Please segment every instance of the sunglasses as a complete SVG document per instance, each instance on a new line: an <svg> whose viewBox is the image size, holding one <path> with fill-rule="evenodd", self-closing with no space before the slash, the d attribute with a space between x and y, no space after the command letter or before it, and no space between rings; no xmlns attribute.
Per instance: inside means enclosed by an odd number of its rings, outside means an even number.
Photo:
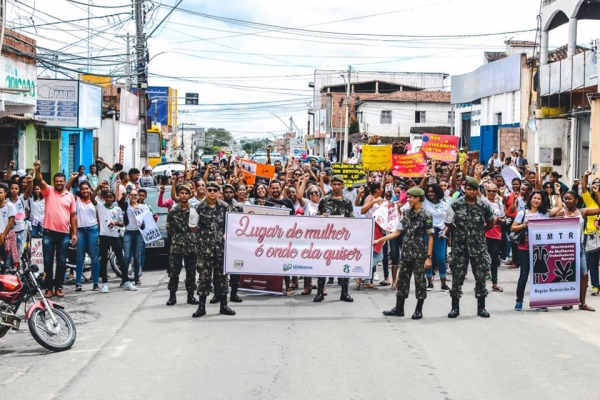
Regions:
<svg viewBox="0 0 600 400"><path fill-rule="evenodd" d="M208 187L207 192L211 193L215 193L219 191L218 189L214 188L209 188Z"/></svg>
<svg viewBox="0 0 600 400"><path fill-rule="evenodd" d="M316 192L311 192L310 191L309 196L315 195L318 195L320 193Z"/></svg>
<svg viewBox="0 0 600 400"><path fill-rule="evenodd" d="M488 193L497 193L497 190L487 190Z"/></svg>

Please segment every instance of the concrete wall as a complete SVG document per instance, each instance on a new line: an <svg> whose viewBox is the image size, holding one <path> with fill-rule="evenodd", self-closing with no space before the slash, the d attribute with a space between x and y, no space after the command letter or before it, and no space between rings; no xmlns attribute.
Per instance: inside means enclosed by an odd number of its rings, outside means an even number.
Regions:
<svg viewBox="0 0 600 400"><path fill-rule="evenodd" d="M590 131L590 157L591 163L600 163L600 98L596 98L591 101L591 108ZM596 177L600 177L600 170L593 176Z"/></svg>
<svg viewBox="0 0 600 400"><path fill-rule="evenodd" d="M562 181L571 183L573 176L570 163L572 146L569 133L571 129L571 121L565 118L548 118L544 119L535 119L537 131L530 134L528 140L530 147L527 156L530 166L535 163L539 163L540 167L551 167L553 171L557 171L563 176ZM556 149L561 149L562 155L559 165L553 165L552 159L550 162L545 162L540 159L540 149L551 149L552 153Z"/></svg>
<svg viewBox="0 0 600 400"><path fill-rule="evenodd" d="M124 124L111 119L103 119L102 128L97 130L98 146L98 156L103 158L109 165L119 162L120 152L120 146L123 146L123 162L124 170L128 170L133 167L141 168L140 151L138 134L139 130L139 126ZM106 169L99 174L101 179L107 179L111 172Z"/></svg>

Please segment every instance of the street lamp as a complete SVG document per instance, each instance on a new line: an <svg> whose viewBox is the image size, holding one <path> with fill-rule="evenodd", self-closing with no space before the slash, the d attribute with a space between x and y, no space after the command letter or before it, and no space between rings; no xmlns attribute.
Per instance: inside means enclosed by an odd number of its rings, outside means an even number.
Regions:
<svg viewBox="0 0 600 400"><path fill-rule="evenodd" d="M345 120L344 135L342 153L342 162L348 158L348 149L349 131L348 120L349 106L350 84L346 82L345 75L340 74L344 81L346 88Z"/></svg>

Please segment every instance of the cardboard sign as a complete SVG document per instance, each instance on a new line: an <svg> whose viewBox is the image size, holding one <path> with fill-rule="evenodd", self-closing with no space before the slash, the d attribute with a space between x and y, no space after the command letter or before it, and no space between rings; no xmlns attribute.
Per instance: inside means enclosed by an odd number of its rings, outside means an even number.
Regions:
<svg viewBox="0 0 600 400"><path fill-rule="evenodd" d="M410 154L393 154L393 164L392 175L399 177L423 177L428 169L427 163L422 152Z"/></svg>
<svg viewBox="0 0 600 400"><path fill-rule="evenodd" d="M260 164L250 160L243 159L240 163L240 167L245 180L248 185L254 185L263 184L269 186L271 179L273 179L275 174L275 167L272 165Z"/></svg>
<svg viewBox="0 0 600 400"><path fill-rule="evenodd" d="M344 184L346 187L362 185L366 183L366 174L364 168L362 164L349 164L335 163L331 165L333 175L340 175L344 180Z"/></svg>
<svg viewBox="0 0 600 400"><path fill-rule="evenodd" d="M364 168L373 171L377 171L388 170L392 168L392 149L391 145L362 145L362 156Z"/></svg>
<svg viewBox="0 0 600 400"><path fill-rule="evenodd" d="M421 149L429 158L447 162L455 162L458 152L458 146L459 138L458 136L424 133L423 135Z"/></svg>
<svg viewBox="0 0 600 400"><path fill-rule="evenodd" d="M134 212L136 219L138 227L143 237L145 244L149 244L157 241L162 239L160 231L154 219L152 214L149 209L147 205L140 205Z"/></svg>

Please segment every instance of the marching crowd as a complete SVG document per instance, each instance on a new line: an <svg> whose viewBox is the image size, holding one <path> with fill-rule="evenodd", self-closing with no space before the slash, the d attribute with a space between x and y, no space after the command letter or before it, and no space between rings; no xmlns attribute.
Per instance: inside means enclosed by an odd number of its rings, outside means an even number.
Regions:
<svg viewBox="0 0 600 400"><path fill-rule="evenodd" d="M54 174L52 186L43 181L39 160L34 163L32 175L22 169L13 175L12 164L0 183L0 251L9 266L17 267L29 234L43 238L45 297L62 297L68 246L77 247L75 291L80 291L85 253L91 258L93 290L108 292L107 266L110 249L115 253L120 268L124 290L135 291L141 283L139 277L144 263L145 245L136 216L144 213L157 214L145 203L148 186L159 186L158 206L168 208L166 228L171 239L167 306L176 305L180 272L184 266L187 303L199 306L193 317L206 315L206 302L212 287L215 295L209 302L220 303L220 314L236 315L227 302L243 302L238 293L240 275L224 275L225 217L227 212L242 212L242 206L248 204L286 209L294 216L341 216L349 218L372 218L378 207L391 207L398 216L396 229L386 230L374 223L372 261L373 269L369 279L356 279L356 290L389 287L397 292L396 305L384 315L404 316L404 307L413 274L417 303L412 319L421 319L427 291L434 290L434 275L439 275L440 290L449 292L451 299L449 318L459 317L463 283L470 263L475 283L478 316L490 317L485 308L487 294L486 280L491 280L493 292L503 292L498 272L501 265L520 269L514 310L522 310L525 288L531 269L527 230L529 220L546 218L578 217L582 225L580 310L595 311L586 302L589 270L593 296L599 296L600 230L596 221L600 211L600 178L589 183L589 170L569 188L555 171L545 175L536 164L531 168L519 150L506 157L496 152L486 163L467 157L462 150L456 163L446 163L429 160L429 171L421 178L396 177L389 171L365 171L366 184L346 186L343 177L333 174L329 160L319 163L314 157L308 162L293 158L286 162L274 160L274 178L250 183L244 176L241 160L224 157L204 164L193 162L182 172L174 171L171 176L154 177L149 166L124 172L121 164L109 165L99 158L98 163L112 170L109 180L99 181L95 164L86 175L84 166L68 178L62 173ZM316 289L315 303L323 301L334 278L318 278L315 286L310 277L304 277L301 295L309 295ZM349 278L338 278L342 301L352 302ZM284 277L286 296L292 296L299 287L299 277ZM503 170L508 167L517 172L510 182L505 182ZM383 278L379 283L376 269L381 264ZM394 143L394 151L404 151L402 143ZM128 279L130 264L134 272L133 282ZM269 151L266 164L272 164Z"/></svg>

